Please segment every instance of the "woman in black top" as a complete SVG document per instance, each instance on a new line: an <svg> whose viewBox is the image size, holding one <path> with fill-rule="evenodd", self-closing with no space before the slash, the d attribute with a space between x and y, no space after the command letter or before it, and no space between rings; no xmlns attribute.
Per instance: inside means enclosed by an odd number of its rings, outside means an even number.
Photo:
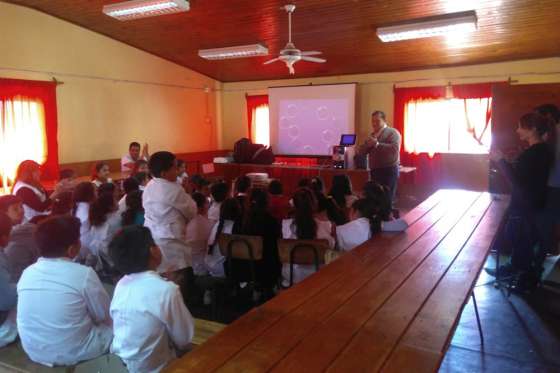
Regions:
<svg viewBox="0 0 560 373"><path fill-rule="evenodd" d="M538 234L535 217L545 207L548 176L554 160L553 149L546 141L553 131L548 119L536 113L528 113L521 117L516 132L521 140L528 143L529 147L521 153L514 163L510 163L505 160L500 152L492 152L490 156L511 183L512 191L509 211L510 217L517 217L520 221L518 232L519 237L515 239L512 253L511 264L500 269L500 273L506 275L518 271L538 273L543 261L534 255L534 246L542 240Z"/></svg>

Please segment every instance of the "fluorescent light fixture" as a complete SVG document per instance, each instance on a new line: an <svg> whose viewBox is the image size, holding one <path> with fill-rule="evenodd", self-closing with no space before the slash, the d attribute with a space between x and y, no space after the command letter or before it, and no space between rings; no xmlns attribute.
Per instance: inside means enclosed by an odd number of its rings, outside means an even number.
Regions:
<svg viewBox="0 0 560 373"><path fill-rule="evenodd" d="M477 28L477 18L475 10L471 11L447 14L442 16L431 17L409 21L385 27L381 27L377 29L377 34L381 41L386 42L423 38L444 35L451 33L463 33L475 31Z"/></svg>
<svg viewBox="0 0 560 373"><path fill-rule="evenodd" d="M103 13L107 15L122 21L149 17L189 11L190 7L188 0L132 0L123 2L110 4L103 6Z"/></svg>
<svg viewBox="0 0 560 373"><path fill-rule="evenodd" d="M218 60L240 58L252 57L261 56L265 56L269 54L268 48L260 44L254 44L250 45L237 46L221 48L199 50L198 55L204 59L213 60Z"/></svg>

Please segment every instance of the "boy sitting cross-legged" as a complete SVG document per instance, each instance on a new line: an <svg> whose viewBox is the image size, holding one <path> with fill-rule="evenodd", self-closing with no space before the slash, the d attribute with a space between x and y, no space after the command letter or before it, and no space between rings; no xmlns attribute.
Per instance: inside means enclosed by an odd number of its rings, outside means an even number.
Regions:
<svg viewBox="0 0 560 373"><path fill-rule="evenodd" d="M17 326L23 349L33 361L49 366L58 365L73 365L81 361L95 358L107 352L112 339L112 329L109 314L109 297L97 275L92 269L71 261L80 252L80 219L70 216L53 216L44 220L38 225L35 235L40 255L38 261L25 269L18 283Z"/></svg>
<svg viewBox="0 0 560 373"><path fill-rule="evenodd" d="M122 359L130 372L158 372L188 348L194 333L194 323L191 315L184 303L179 287L175 284L162 278L155 270L160 265L162 257L160 249L156 245L148 228L139 226L127 226L116 234L109 247L109 253L117 269L126 275L117 283L110 309L114 324L114 338L111 351Z"/></svg>

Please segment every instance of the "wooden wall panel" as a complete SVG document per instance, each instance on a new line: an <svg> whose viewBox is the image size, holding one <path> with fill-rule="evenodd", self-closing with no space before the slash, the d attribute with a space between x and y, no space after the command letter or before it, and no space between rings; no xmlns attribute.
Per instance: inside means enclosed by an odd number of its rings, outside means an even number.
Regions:
<svg viewBox="0 0 560 373"><path fill-rule="evenodd" d="M434 67L463 65L557 56L560 49L560 28L558 24L558 0L484 0L470 1L448 0L394 0L390 1L370 0L298 0L293 20L293 39L297 47L303 50L320 50L329 62L322 64L300 62L296 64L297 77L308 77L407 70ZM185 13L121 22L102 14L102 5L120 0L11 0L10 2L36 9L105 35L212 77L223 82L278 79L291 77L283 62L265 66L261 64L275 55L286 45L288 32L287 15L281 7L289 1L281 0L214 0L210 1L190 0L191 10ZM382 43L375 34L375 28L397 22L475 9L478 14L478 30L460 39L443 37L388 43ZM220 61L207 61L196 55L199 49L213 48L258 43L268 45L271 56Z"/></svg>

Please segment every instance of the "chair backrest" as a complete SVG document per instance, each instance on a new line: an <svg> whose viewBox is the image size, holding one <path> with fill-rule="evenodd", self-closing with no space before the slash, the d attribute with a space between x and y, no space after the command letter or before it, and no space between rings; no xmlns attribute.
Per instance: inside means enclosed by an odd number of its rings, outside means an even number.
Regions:
<svg viewBox="0 0 560 373"><path fill-rule="evenodd" d="M262 237L245 235L231 234L223 234L218 237L218 242L222 256L244 260L261 260L263 255L263 244Z"/></svg>
<svg viewBox="0 0 560 373"><path fill-rule="evenodd" d="M307 240L287 239L280 239L278 242L278 250L281 263L290 264L312 265L325 263L325 253L329 248L328 240L323 239Z"/></svg>

